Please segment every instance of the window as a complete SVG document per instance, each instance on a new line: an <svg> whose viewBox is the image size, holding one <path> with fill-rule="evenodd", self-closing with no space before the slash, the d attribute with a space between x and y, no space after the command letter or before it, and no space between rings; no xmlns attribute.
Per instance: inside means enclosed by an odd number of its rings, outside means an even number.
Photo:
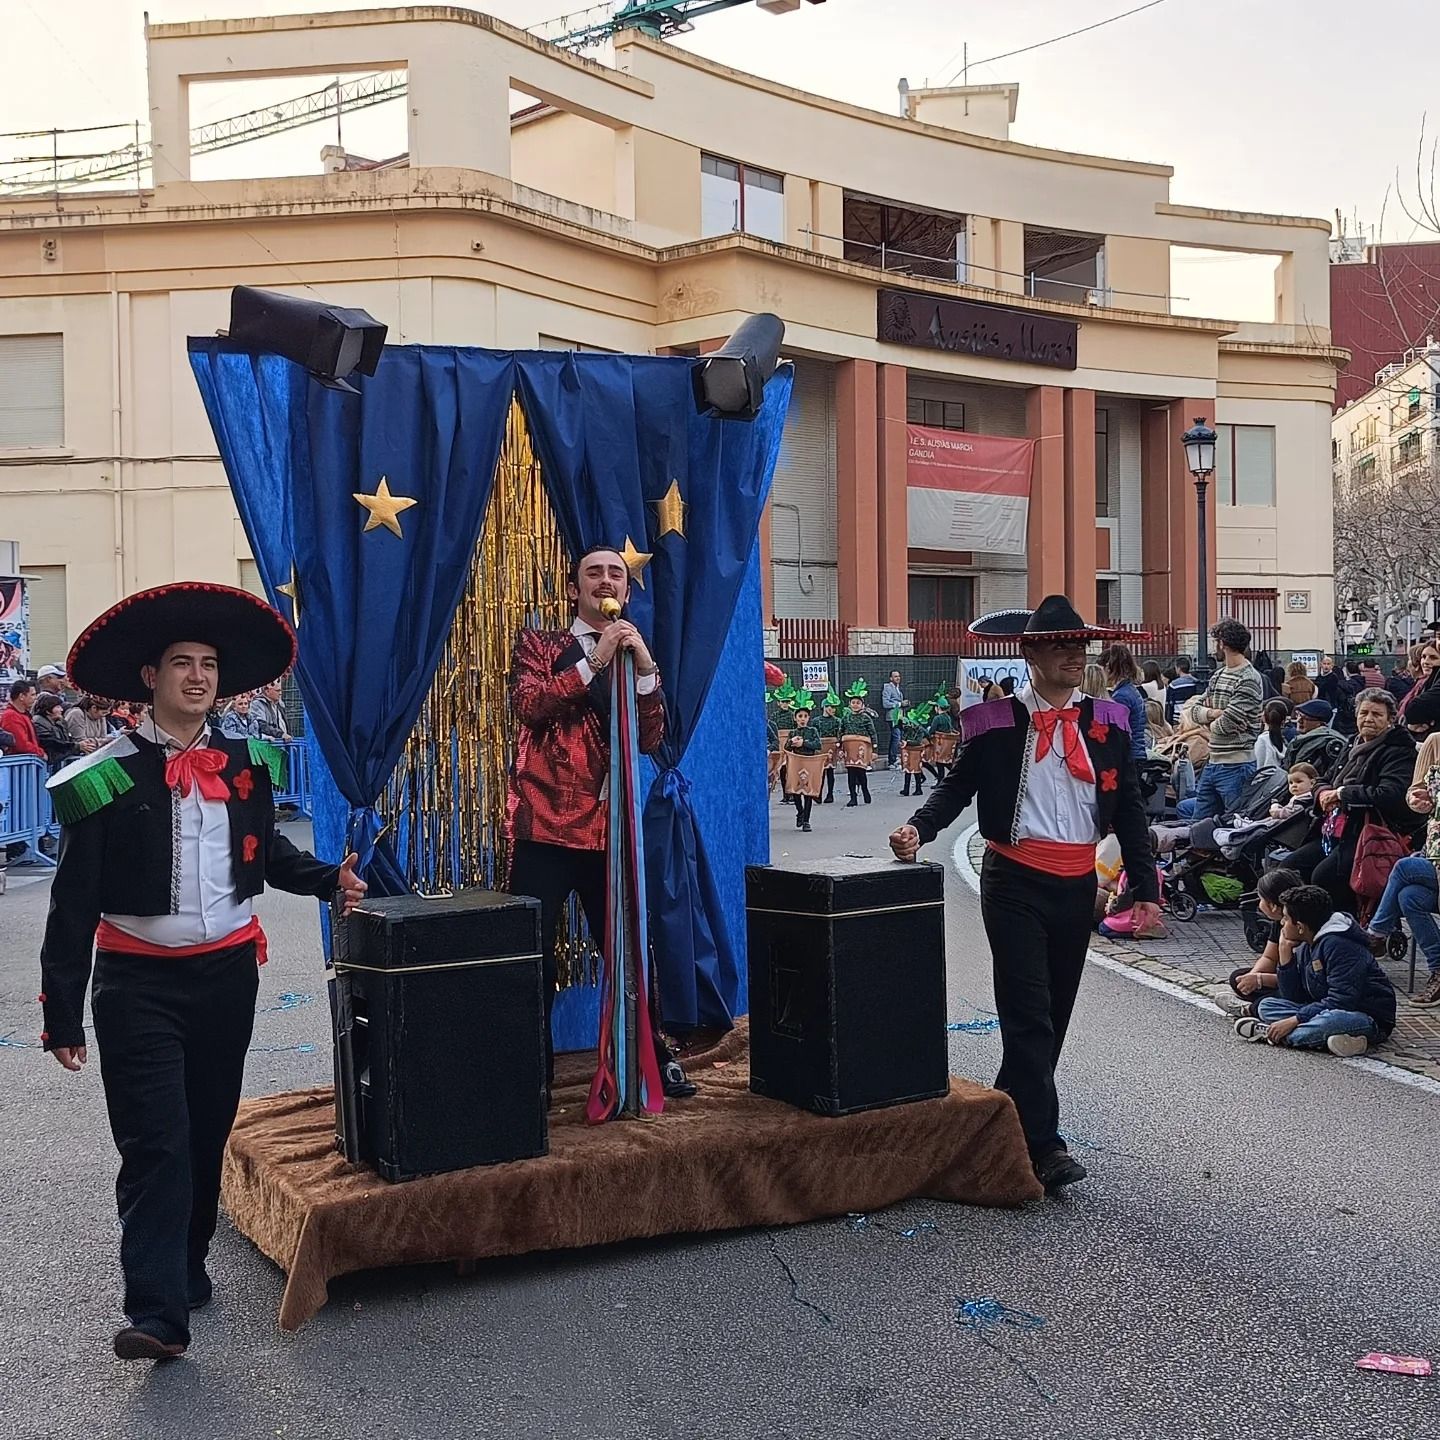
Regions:
<svg viewBox="0 0 1440 1440"><path fill-rule="evenodd" d="M1275 427L1267 426L1221 424L1216 427L1218 436L1215 480L1217 491L1217 503L1240 506L1273 506L1275 502Z"/></svg>
<svg viewBox="0 0 1440 1440"><path fill-rule="evenodd" d="M911 574L909 578L909 612L912 625L919 622L940 620L970 622L974 617L974 577L954 575L933 575Z"/></svg>
<svg viewBox="0 0 1440 1440"><path fill-rule="evenodd" d="M1350 434L1350 447L1352 452L1365 449L1374 443L1377 437L1378 429L1378 422L1377 417L1372 415L1367 417L1352 427Z"/></svg>
<svg viewBox="0 0 1440 1440"><path fill-rule="evenodd" d="M1353 474L1353 481L1358 491L1363 492L1370 488L1376 478L1376 465L1374 455L1369 455L1361 458L1354 467Z"/></svg>
<svg viewBox="0 0 1440 1440"><path fill-rule="evenodd" d="M55 448L64 446L63 340L59 334L0 336L0 448Z"/></svg>
<svg viewBox="0 0 1440 1440"><path fill-rule="evenodd" d="M1102 580L1096 581L1096 625L1115 624L1118 620L1119 590L1119 580Z"/></svg>
<svg viewBox="0 0 1440 1440"><path fill-rule="evenodd" d="M965 407L963 402L911 398L907 402L907 422L914 424L962 432L965 428Z"/></svg>
<svg viewBox="0 0 1440 1440"><path fill-rule="evenodd" d="M540 333L538 337L538 348L542 350L568 351L582 353L617 353L606 348Z"/></svg>
<svg viewBox="0 0 1440 1440"><path fill-rule="evenodd" d="M1076 233L1026 226L1024 232L1025 293L1038 297L1060 300L1075 304L1086 304L1091 291L1104 292L1105 283L1104 236Z"/></svg>
<svg viewBox="0 0 1440 1440"><path fill-rule="evenodd" d="M1340 457L1340 445L1338 440L1332 438L1332 464L1338 462Z"/></svg>
<svg viewBox="0 0 1440 1440"><path fill-rule="evenodd" d="M1420 414L1422 405L1420 389L1412 388L1409 392L1407 400L1406 413L1406 419L1414 419Z"/></svg>
<svg viewBox="0 0 1440 1440"><path fill-rule="evenodd" d="M1422 440L1420 431L1416 430L1402 436L1395 448L1395 464L1399 466L1409 465L1419 460L1421 456Z"/></svg>
<svg viewBox="0 0 1440 1440"><path fill-rule="evenodd" d="M64 565L26 565L22 564L22 573L26 580L26 600L28 616L29 664L33 670L47 664L65 664L70 642L67 607L66 569Z"/></svg>
<svg viewBox="0 0 1440 1440"><path fill-rule="evenodd" d="M967 216L895 204L875 198L846 192L843 202L843 255L846 260L892 272L962 282L967 278L966 266L968 222Z"/></svg>
<svg viewBox="0 0 1440 1440"><path fill-rule="evenodd" d="M784 240L784 180L782 176L737 162L701 154L701 226L704 237L741 231L778 241Z"/></svg>
<svg viewBox="0 0 1440 1440"><path fill-rule="evenodd" d="M1112 516L1112 491L1110 477L1109 411L1098 407L1095 412L1095 466L1096 518L1108 518Z"/></svg>

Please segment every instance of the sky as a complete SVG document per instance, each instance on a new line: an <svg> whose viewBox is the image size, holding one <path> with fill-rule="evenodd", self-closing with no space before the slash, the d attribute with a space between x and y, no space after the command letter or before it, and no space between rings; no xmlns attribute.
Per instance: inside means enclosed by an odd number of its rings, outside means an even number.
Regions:
<svg viewBox="0 0 1440 1440"><path fill-rule="evenodd" d="M1070 150L1173 165L1172 197L1177 203L1331 218L1339 208L1352 228L1404 240L1416 233L1387 187L1414 192L1417 142L1431 103L1430 133L1440 134L1440 89L1433 78L1440 47L1440 6L1432 0L1389 0L1380 12L1338 0L1169 0L1086 34L990 65L978 62L1131 9L1139 0L826 0L777 17L747 5L700 19L680 44L712 59L808 90L894 114L902 75L914 87L955 82L968 44L971 83L1019 82L1020 98L1013 139ZM0 133L131 121L146 114L142 0L1 0ZM1269 283L1245 258L1197 257L1175 281L1192 312L1238 316ZM316 171L319 147L333 139L334 120L243 151L219 152L197 176ZM341 0L147 0L156 22L342 9ZM373 156L403 149L403 112L394 104L347 119L346 147ZM195 97L195 124L319 85L286 80L280 88L214 87ZM559 15L564 0L494 0L472 6L526 28ZM44 152L49 140L0 139L0 157ZM67 136L72 149L110 148L126 137Z"/></svg>

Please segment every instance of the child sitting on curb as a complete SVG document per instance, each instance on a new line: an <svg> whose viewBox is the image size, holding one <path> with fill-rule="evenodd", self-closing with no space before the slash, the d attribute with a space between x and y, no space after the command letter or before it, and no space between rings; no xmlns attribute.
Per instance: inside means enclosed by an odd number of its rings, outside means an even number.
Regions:
<svg viewBox="0 0 1440 1440"><path fill-rule="evenodd" d="M1269 870L1260 878L1257 888L1257 909L1268 925L1269 932L1264 949L1251 966L1238 968L1228 977L1231 988L1246 1004L1243 1015L1257 1017L1257 1003L1267 995L1278 994L1278 970L1281 963L1290 963L1290 946L1282 939L1283 895L1305 883L1299 872L1286 868Z"/></svg>
<svg viewBox="0 0 1440 1440"><path fill-rule="evenodd" d="M1341 1057L1358 1056L1390 1034L1395 1025L1396 997L1393 985L1370 951L1364 932L1350 915L1334 912L1330 894L1318 886L1304 885L1287 891L1283 898L1282 946L1288 946L1293 954L1277 970L1278 994L1258 1000L1258 1019L1246 1016L1234 1021L1235 1034L1244 1040L1294 1048L1323 1049Z"/></svg>

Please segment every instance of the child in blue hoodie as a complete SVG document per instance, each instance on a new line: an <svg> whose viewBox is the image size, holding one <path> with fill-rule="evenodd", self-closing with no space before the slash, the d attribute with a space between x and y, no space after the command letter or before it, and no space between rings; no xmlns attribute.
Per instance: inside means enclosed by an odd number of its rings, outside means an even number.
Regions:
<svg viewBox="0 0 1440 1440"><path fill-rule="evenodd" d="M1340 1056L1356 1056L1387 1037L1394 1028L1396 1012L1395 988L1369 949L1365 932L1350 915L1335 912L1327 890L1305 884L1287 891L1282 902L1281 962L1277 971L1278 993L1259 1000L1258 1018L1242 1017L1234 1022L1235 1033L1244 1040L1298 1048L1323 1049Z"/></svg>

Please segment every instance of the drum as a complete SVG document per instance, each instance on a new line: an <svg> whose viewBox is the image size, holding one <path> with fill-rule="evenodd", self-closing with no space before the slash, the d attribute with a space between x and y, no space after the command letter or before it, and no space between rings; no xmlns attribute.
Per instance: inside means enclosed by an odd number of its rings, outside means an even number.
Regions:
<svg viewBox="0 0 1440 1440"><path fill-rule="evenodd" d="M869 769L874 756L874 747L869 738L863 735L848 735L841 738L840 745L844 764L847 769Z"/></svg>
<svg viewBox="0 0 1440 1440"><path fill-rule="evenodd" d="M834 768L836 754L839 744L838 737L821 737L821 757L827 770Z"/></svg>
<svg viewBox="0 0 1440 1440"><path fill-rule="evenodd" d="M932 738L932 764L949 766L954 763L958 746L958 733L952 732L937 732Z"/></svg>
<svg viewBox="0 0 1440 1440"><path fill-rule="evenodd" d="M824 765L822 755L807 755L791 752L784 756L784 792L818 798L821 794Z"/></svg>
<svg viewBox="0 0 1440 1440"><path fill-rule="evenodd" d="M922 743L904 745L902 751L902 762L904 772L908 774L922 774L926 745Z"/></svg>

